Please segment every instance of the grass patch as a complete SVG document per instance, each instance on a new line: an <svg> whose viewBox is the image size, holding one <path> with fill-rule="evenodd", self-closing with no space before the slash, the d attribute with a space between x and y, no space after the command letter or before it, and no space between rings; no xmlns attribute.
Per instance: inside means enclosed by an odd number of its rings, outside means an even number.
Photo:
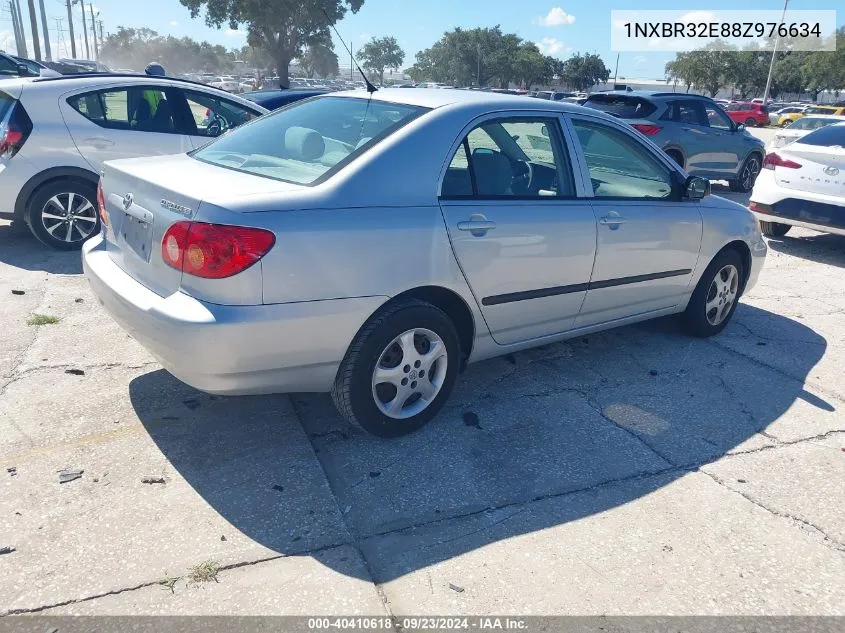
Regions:
<svg viewBox="0 0 845 633"><path fill-rule="evenodd" d="M160 579L156 582L162 587L171 591L171 593L175 593L175 586L180 577L172 577L165 571L165 575Z"/></svg>
<svg viewBox="0 0 845 633"><path fill-rule="evenodd" d="M207 560L199 564L188 569L187 579L194 583L208 582L213 581L218 582L217 574L218 574L220 568L219 563L213 560Z"/></svg>
<svg viewBox="0 0 845 633"><path fill-rule="evenodd" d="M36 326L54 324L58 323L61 319L58 317L50 315L38 314L34 314L27 320L27 324L31 326Z"/></svg>

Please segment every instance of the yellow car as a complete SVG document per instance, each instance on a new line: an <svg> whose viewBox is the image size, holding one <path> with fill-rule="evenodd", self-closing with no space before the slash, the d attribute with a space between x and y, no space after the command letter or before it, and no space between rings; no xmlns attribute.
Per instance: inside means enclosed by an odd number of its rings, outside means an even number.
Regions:
<svg viewBox="0 0 845 633"><path fill-rule="evenodd" d="M781 115L778 121L778 126L784 127L806 115L819 114L845 116L845 107L833 106L813 106L807 108L800 112L792 112Z"/></svg>

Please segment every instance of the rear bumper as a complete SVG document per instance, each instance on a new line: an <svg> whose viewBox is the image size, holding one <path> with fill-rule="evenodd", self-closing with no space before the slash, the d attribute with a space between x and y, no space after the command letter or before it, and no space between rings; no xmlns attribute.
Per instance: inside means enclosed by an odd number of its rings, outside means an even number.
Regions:
<svg viewBox="0 0 845 633"><path fill-rule="evenodd" d="M774 222L807 228L817 231L845 235L845 197L811 193L778 186L773 173L761 173L758 179L751 197L751 201L768 207L772 213L754 211L755 216L759 221Z"/></svg>
<svg viewBox="0 0 845 633"><path fill-rule="evenodd" d="M160 361L164 367L183 382L208 393L230 395L306 391L329 391L346 350L360 327L388 297L368 297L254 306L224 306L202 302L179 291L167 297L159 296L136 281L115 264L103 247L102 237L96 236L83 245L83 268L95 295L113 318Z"/></svg>

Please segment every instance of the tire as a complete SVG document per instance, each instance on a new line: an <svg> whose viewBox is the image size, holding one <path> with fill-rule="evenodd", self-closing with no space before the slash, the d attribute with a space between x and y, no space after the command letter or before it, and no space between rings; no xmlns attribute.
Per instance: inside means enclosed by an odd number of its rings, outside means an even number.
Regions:
<svg viewBox="0 0 845 633"><path fill-rule="evenodd" d="M31 231L43 244L58 250L79 250L85 240L97 233L101 226L96 204L96 186L75 180L60 180L47 183L34 192L26 210L26 221ZM71 220L63 220L63 215L70 210Z"/></svg>
<svg viewBox="0 0 845 633"><path fill-rule="evenodd" d="M746 193L752 190L757 177L759 175L762 165L760 156L756 153L752 153L747 158L740 169L738 179L729 181L730 189L735 192L739 192Z"/></svg>
<svg viewBox="0 0 845 633"><path fill-rule="evenodd" d="M448 398L454 386L460 364L460 344L454 324L442 310L425 302L409 299L389 305L370 319L354 339L338 371L331 394L339 413L349 422L374 435L385 438L402 436L419 429L437 414ZM427 339L429 348L442 351L446 355L430 365L428 374L420 374L431 359L421 352ZM395 369L396 382L377 382L375 374L378 367L389 376L391 369ZM408 353L399 339L414 330L413 349ZM427 405L422 406L426 399L416 394L427 391L430 398ZM439 340L438 346L431 347L431 334ZM401 388L400 378L408 384ZM431 351L426 353L437 354L441 352Z"/></svg>
<svg viewBox="0 0 845 633"><path fill-rule="evenodd" d="M683 169L684 167L684 160L682 155L676 150L670 150L665 153L671 158L671 159Z"/></svg>
<svg viewBox="0 0 845 633"><path fill-rule="evenodd" d="M746 127L754 127L758 124L754 118L749 117L746 121L745 123Z"/></svg>
<svg viewBox="0 0 845 633"><path fill-rule="evenodd" d="M782 237L786 235L791 228L791 225L781 223L773 222L760 221L760 229L764 236L771 237Z"/></svg>
<svg viewBox="0 0 845 633"><path fill-rule="evenodd" d="M709 337L721 332L733 316L742 293L745 272L741 256L734 249L726 249L717 254L705 271L692 294L688 305L681 318L685 329L690 335L698 337ZM716 276L725 285L721 288ZM733 277L729 272L733 267ZM728 287L729 292L722 293Z"/></svg>

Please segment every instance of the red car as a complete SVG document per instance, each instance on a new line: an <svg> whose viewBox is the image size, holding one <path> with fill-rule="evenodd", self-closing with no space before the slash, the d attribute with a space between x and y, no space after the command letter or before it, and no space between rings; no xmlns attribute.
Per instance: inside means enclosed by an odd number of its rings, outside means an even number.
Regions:
<svg viewBox="0 0 845 633"><path fill-rule="evenodd" d="M749 102L741 102L739 103L731 103L725 109L729 117L737 124L743 124L747 127L764 126L769 123L769 114L768 109L765 105Z"/></svg>

